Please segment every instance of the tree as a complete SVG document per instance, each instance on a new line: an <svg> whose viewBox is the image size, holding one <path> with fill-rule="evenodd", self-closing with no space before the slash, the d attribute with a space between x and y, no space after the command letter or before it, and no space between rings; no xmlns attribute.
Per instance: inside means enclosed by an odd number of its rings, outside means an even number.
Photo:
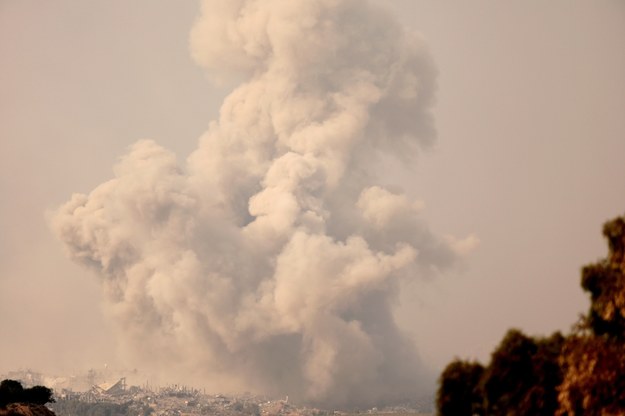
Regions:
<svg viewBox="0 0 625 416"><path fill-rule="evenodd" d="M0 408L5 407L9 404L23 401L23 388L20 382L15 380L5 379L0 384Z"/></svg>
<svg viewBox="0 0 625 416"><path fill-rule="evenodd" d="M584 290L590 293L591 299L591 304L589 312L586 318L588 326L595 335L605 335L611 338L625 339L625 219L621 217L608 222L604 225L603 232L608 241L609 251L607 258L594 264L589 265L583 268L581 285Z"/></svg>
<svg viewBox="0 0 625 416"><path fill-rule="evenodd" d="M607 258L582 269L582 288L590 294L591 303L588 314L584 317L574 333L567 338L560 359L560 364L564 373L563 381L559 389L559 401L561 406L557 414L562 416L593 415L625 415L625 218L620 217L606 223L603 228L603 233L608 241L609 252Z"/></svg>
<svg viewBox="0 0 625 416"><path fill-rule="evenodd" d="M591 336L572 336L567 339L562 353L560 362L564 371L563 381L559 388L559 399L560 407L556 415L561 416L604 415L625 415L625 352L623 343L603 337Z"/></svg>
<svg viewBox="0 0 625 416"><path fill-rule="evenodd" d="M477 387L485 368L481 364L474 362L467 362L460 360L455 360L446 367L440 378L440 387L437 397L437 405L440 416L471 416L480 410L482 399Z"/></svg>
<svg viewBox="0 0 625 416"><path fill-rule="evenodd" d="M562 376L558 361L564 338L559 332L546 339L528 337L518 330L513 329L508 332L497 349L493 352L490 364L485 371L481 381L484 403L484 413L488 415L547 415L552 416L558 407L557 396L557 387L561 382Z"/></svg>
<svg viewBox="0 0 625 416"><path fill-rule="evenodd" d="M30 388L24 389L21 383L15 380L5 379L0 384L0 408L6 407L8 405L14 403L21 403L39 405L44 405L47 403L54 402L52 390L44 386L35 386Z"/></svg>
<svg viewBox="0 0 625 416"><path fill-rule="evenodd" d="M581 287L590 294L591 303L587 315L583 316L570 335L564 337L559 332L547 338L528 337L518 330L510 330L492 355L490 364L480 372L478 385L469 375L468 365L477 365L456 360L447 367L441 376L437 404L440 415L456 414L465 415L473 414L494 416L537 415L575 416L586 415L625 415L625 217L620 217L606 223L602 231L608 242L609 250L607 258L582 268Z"/></svg>
<svg viewBox="0 0 625 416"><path fill-rule="evenodd" d="M44 386L39 385L24 390L24 401L27 403L43 405L54 402L53 393L51 389Z"/></svg>

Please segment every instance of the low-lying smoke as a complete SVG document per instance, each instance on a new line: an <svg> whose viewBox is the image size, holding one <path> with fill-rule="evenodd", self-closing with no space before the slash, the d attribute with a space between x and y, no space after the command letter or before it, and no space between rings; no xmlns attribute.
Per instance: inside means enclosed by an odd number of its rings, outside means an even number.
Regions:
<svg viewBox="0 0 625 416"><path fill-rule="evenodd" d="M151 141L137 142L115 168L115 177L87 195L77 194L56 212L52 226L75 260L94 268L101 277L107 305L115 319L123 345L140 364L162 374L180 373L223 390L248 390L328 406L364 406L408 400L417 396L425 372L413 344L396 325L392 314L401 280L418 278L453 261L451 246L429 232L419 215L420 204L378 185L371 169L381 153L409 161L435 138L430 108L435 87L435 68L418 37L404 30L383 8L364 0L205 0L191 35L192 57L216 78L245 79L222 103L219 120L212 123L185 164L178 163L174 154Z"/></svg>

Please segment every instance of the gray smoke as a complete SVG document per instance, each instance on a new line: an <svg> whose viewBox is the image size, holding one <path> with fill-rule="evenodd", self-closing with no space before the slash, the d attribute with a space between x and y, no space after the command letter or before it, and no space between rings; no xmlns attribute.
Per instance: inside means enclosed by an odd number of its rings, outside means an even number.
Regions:
<svg viewBox="0 0 625 416"><path fill-rule="evenodd" d="M76 194L54 215L53 228L74 259L95 269L101 278L107 305L118 327L121 341L135 362L161 374L178 374L223 390L247 390L273 395L288 395L300 401L327 406L366 406L415 398L426 374L412 342L397 326L392 315L401 281L424 277L454 261L452 244L431 234L419 216L420 204L379 185L372 173L380 155L412 161L417 151L433 142L432 104L436 71L419 38L403 29L384 9L364 0L206 0L191 34L192 57L216 79L245 79L224 101L218 121L213 121L186 163L179 163L171 152L150 141L137 142L115 168L115 177L86 195Z"/></svg>

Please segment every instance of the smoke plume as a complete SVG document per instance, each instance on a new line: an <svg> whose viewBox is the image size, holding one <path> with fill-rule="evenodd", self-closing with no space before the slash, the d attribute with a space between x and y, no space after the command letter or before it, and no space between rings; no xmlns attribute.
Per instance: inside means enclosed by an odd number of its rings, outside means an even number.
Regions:
<svg viewBox="0 0 625 416"><path fill-rule="evenodd" d="M101 280L108 307L119 329L120 340L137 362L163 374L182 374L226 390L248 390L328 406L364 406L408 400L417 396L425 371L411 340L397 327L392 314L401 281L427 276L450 263L455 256L447 241L432 234L420 218L420 204L381 186L372 172L381 155L410 161L435 138L431 113L436 71L419 38L403 29L385 9L364 0L205 0L190 37L192 57L216 79L243 80L224 101L217 121L212 122L186 163L179 163L173 153L148 140L136 143L114 169L114 178L85 195L76 194L54 214L53 227L74 260L95 269Z"/></svg>

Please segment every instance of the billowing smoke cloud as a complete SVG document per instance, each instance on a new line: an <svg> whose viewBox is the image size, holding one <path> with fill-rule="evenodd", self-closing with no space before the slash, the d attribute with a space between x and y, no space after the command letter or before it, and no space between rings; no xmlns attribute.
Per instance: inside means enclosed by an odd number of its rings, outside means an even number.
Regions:
<svg viewBox="0 0 625 416"><path fill-rule="evenodd" d="M435 85L435 70L418 37L405 31L385 10L364 0L206 0L191 34L192 57L215 77L245 79L224 101L218 121L214 121L184 165L177 162L175 155L151 141L137 142L115 168L115 177L86 195L76 195L56 212L52 226L75 260L93 267L101 277L106 299L119 328L121 340L137 361L157 372L183 374L227 390L240 389L282 396L326 406L372 405L416 398L425 371L410 340L396 326L392 313L401 281L426 276L454 261L449 244L431 234L419 216L420 204L378 185L371 169L381 154L413 161L419 148L428 146L435 137L430 109Z"/></svg>

